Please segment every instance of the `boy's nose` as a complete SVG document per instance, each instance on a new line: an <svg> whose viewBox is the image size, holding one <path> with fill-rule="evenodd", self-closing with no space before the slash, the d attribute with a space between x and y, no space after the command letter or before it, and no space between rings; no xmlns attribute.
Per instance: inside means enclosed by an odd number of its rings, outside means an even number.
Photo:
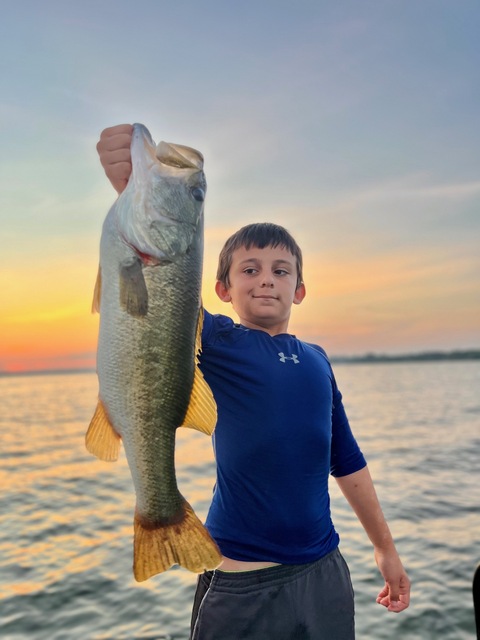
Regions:
<svg viewBox="0 0 480 640"><path fill-rule="evenodd" d="M263 287L269 287L269 288L273 287L273 279L268 277L265 277L261 285Z"/></svg>

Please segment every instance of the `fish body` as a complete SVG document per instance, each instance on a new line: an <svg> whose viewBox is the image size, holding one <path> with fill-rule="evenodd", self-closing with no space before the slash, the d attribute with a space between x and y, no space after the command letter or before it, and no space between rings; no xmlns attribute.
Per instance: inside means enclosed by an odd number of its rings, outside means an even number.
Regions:
<svg viewBox="0 0 480 640"><path fill-rule="evenodd" d="M99 384L99 402L86 436L87 449L102 459L115 460L122 440L136 492L136 507L134 521L134 575L139 582L177 563L196 573L218 566L221 558L218 548L177 487L174 464L175 436L177 427L187 426L212 434L216 421L216 406L211 392L197 366L203 316L201 301L201 282L203 251L203 210L206 185L201 154L191 148L162 142L156 147L144 125L135 124L131 144L132 174L127 187L110 210L104 222L100 247L100 265L93 305L100 311L97 365Z"/></svg>

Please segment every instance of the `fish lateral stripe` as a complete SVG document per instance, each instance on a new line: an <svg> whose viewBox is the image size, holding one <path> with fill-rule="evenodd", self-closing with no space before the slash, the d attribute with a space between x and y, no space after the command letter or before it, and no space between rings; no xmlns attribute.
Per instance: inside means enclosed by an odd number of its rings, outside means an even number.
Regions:
<svg viewBox="0 0 480 640"><path fill-rule="evenodd" d="M177 564L194 573L198 573L218 567L222 560L222 556L219 549L207 530L195 514L191 506L184 500L177 523L164 526L146 527L136 515L134 522L134 576L137 582L144 581L155 575L165 571Z"/></svg>

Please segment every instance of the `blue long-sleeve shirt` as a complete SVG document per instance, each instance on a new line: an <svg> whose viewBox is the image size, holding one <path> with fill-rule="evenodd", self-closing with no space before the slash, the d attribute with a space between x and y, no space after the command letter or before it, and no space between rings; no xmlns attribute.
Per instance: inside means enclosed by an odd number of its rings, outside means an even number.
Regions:
<svg viewBox="0 0 480 640"><path fill-rule="evenodd" d="M217 402L218 420L213 439L217 468L217 479L206 525L225 556L242 561L267 561L290 564L311 562L327 554L338 545L339 538L331 520L328 487L328 475L345 476L362 468L367 464L351 431L328 358L320 347L303 342L288 333L272 337L264 331L245 328L226 317L205 312L200 366Z"/></svg>

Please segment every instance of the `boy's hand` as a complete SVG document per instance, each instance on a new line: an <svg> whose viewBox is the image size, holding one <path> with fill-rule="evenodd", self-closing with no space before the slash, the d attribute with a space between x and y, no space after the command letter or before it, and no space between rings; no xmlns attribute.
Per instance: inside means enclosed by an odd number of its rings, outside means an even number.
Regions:
<svg viewBox="0 0 480 640"><path fill-rule="evenodd" d="M409 606L410 598L410 581L403 567L399 557L396 551L385 553L375 550L375 557L378 567L385 580L385 585L378 595L376 602L386 607L389 611L397 613L401 612Z"/></svg>
<svg viewBox="0 0 480 640"><path fill-rule="evenodd" d="M130 148L133 130L133 126L129 124L123 124L108 128L102 132L96 148L100 158L100 161L111 184L119 194L125 189L132 170Z"/></svg>
<svg viewBox="0 0 480 640"><path fill-rule="evenodd" d="M388 526L381 509L368 468L367 465L358 471L346 476L336 478L337 483L357 515L374 547L377 565L385 581L385 585L375 601L384 606L390 611L398 613L409 607L410 595L410 581L403 567Z"/></svg>

